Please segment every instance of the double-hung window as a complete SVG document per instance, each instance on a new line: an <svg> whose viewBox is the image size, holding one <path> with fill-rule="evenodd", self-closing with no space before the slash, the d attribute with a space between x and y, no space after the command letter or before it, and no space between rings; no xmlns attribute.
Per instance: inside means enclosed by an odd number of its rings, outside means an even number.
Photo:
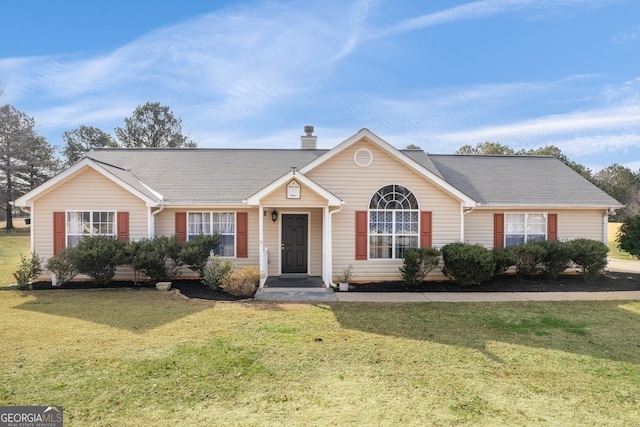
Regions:
<svg viewBox="0 0 640 427"><path fill-rule="evenodd" d="M369 209L369 258L374 259L401 259L406 248L417 248L419 244L419 209L417 200L411 191L401 185L389 185L379 189L371 199Z"/></svg>
<svg viewBox="0 0 640 427"><path fill-rule="evenodd" d="M547 236L547 213L505 213L505 247L514 246L522 243L546 240Z"/></svg>
<svg viewBox="0 0 640 427"><path fill-rule="evenodd" d="M220 245L214 250L214 254L226 257L235 257L236 229L236 217L235 212L189 212L187 223L187 239L189 240L195 236L200 235L212 235L216 233L220 235L221 241Z"/></svg>
<svg viewBox="0 0 640 427"><path fill-rule="evenodd" d="M116 211L67 211L66 216L66 231L67 247L74 247L79 243L82 238L89 236L106 236L116 238Z"/></svg>

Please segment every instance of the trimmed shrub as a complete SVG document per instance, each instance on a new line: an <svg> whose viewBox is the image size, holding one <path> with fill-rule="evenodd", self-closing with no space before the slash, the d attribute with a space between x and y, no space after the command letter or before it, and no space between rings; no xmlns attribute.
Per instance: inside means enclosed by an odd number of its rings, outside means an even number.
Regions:
<svg viewBox="0 0 640 427"><path fill-rule="evenodd" d="M609 250L607 246L603 242L596 240L582 238L571 241L573 256L572 261L580 266L584 280L587 281L593 281L607 265L607 254Z"/></svg>
<svg viewBox="0 0 640 427"><path fill-rule="evenodd" d="M20 260L17 267L17 271L12 274L16 280L19 289L27 289L31 282L42 273L42 268L41 266L42 260L36 252L32 252L28 258L24 254L20 254Z"/></svg>
<svg viewBox="0 0 640 427"><path fill-rule="evenodd" d="M543 271L549 280L554 280L565 270L570 267L573 256L573 249L572 245L566 242L555 240L549 241L542 241L538 243L544 250L543 258L541 262Z"/></svg>
<svg viewBox="0 0 640 427"><path fill-rule="evenodd" d="M113 279L117 266L122 264L124 260L124 249L126 242L108 237L104 236L84 237L75 248L76 264L76 268L80 273L88 275L94 280L96 284L103 286L107 284Z"/></svg>
<svg viewBox="0 0 640 427"><path fill-rule="evenodd" d="M234 265L231 260L215 255L211 255L205 266L203 278L204 283L214 289L218 289L221 288L224 278L234 270Z"/></svg>
<svg viewBox="0 0 640 427"><path fill-rule="evenodd" d="M414 286L422 283L429 272L439 265L440 250L433 248L425 248L421 249L415 248L409 248L404 251L403 260L403 264L400 268L401 275L403 280L407 285Z"/></svg>
<svg viewBox="0 0 640 427"><path fill-rule="evenodd" d="M516 255L516 274L519 279L539 273L542 269L541 264L544 258L545 252L544 248L540 243L542 242L527 242L513 247L514 252Z"/></svg>
<svg viewBox="0 0 640 427"><path fill-rule="evenodd" d="M223 277L221 287L224 291L238 297L244 297L248 298L253 296L258 288L259 282L261 276L259 268L254 266L248 266L238 270L234 270Z"/></svg>
<svg viewBox="0 0 640 427"><path fill-rule="evenodd" d="M499 274L504 272L511 267L516 265L517 261L517 256L512 246L505 248L493 248L492 250L493 258L495 263L494 274Z"/></svg>
<svg viewBox="0 0 640 427"><path fill-rule="evenodd" d="M492 251L478 244L467 244L458 242L448 244L442 247L441 251L444 262L443 273L457 281L457 283L463 286L478 284L493 277L495 266L493 258Z"/></svg>
<svg viewBox="0 0 640 427"><path fill-rule="evenodd" d="M624 251L637 258L640 259L640 214L634 216L625 218L619 229L616 237L616 241L620 250Z"/></svg>
<svg viewBox="0 0 640 427"><path fill-rule="evenodd" d="M188 266L191 270L199 274L200 277L203 278L206 264L213 250L219 246L221 239L219 234L215 234L213 235L198 235L183 243L178 256L181 262Z"/></svg>
<svg viewBox="0 0 640 427"><path fill-rule="evenodd" d="M129 257L128 261L136 272L141 272L150 278L155 281L169 281L180 274L179 270L180 264L177 260L181 247L175 236L170 237L166 236L160 236L153 239L142 239L134 243L129 243Z"/></svg>
<svg viewBox="0 0 640 427"><path fill-rule="evenodd" d="M146 276L142 269L142 262L140 258L141 252L145 243L149 239L144 239L136 241L129 241L125 247L124 250L123 264L130 265L134 272L134 285L137 285L147 280L142 279Z"/></svg>
<svg viewBox="0 0 640 427"><path fill-rule="evenodd" d="M60 286L71 281L79 273L76 262L75 248L65 248L47 260L46 267L49 271L55 275L56 286Z"/></svg>

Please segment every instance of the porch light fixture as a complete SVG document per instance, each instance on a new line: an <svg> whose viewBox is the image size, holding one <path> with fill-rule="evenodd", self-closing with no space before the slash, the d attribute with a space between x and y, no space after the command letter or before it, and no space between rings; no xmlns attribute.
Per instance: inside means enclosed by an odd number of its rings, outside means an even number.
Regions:
<svg viewBox="0 0 640 427"><path fill-rule="evenodd" d="M271 218L274 223L276 222L278 217L278 213L275 208L274 208L272 212L271 213Z"/></svg>

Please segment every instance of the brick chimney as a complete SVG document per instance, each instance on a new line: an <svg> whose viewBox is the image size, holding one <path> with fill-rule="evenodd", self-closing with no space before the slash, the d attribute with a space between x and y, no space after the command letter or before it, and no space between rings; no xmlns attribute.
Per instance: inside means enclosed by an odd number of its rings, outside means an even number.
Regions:
<svg viewBox="0 0 640 427"><path fill-rule="evenodd" d="M308 125L304 127L305 135L301 136L301 149L316 149L317 137L313 135L314 130L314 126Z"/></svg>

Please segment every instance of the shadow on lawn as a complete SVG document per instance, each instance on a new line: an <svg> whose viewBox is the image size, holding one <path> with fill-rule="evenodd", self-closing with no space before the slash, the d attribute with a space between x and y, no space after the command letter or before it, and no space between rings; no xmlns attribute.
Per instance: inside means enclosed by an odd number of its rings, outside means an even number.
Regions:
<svg viewBox="0 0 640 427"><path fill-rule="evenodd" d="M138 333L144 333L155 328L162 326L212 307L211 303L194 302L185 304L183 299L168 292L163 292L152 289L94 289L90 290L39 291L25 292L24 296L29 299L15 308L32 312L81 320ZM132 300L137 302L132 304Z"/></svg>
<svg viewBox="0 0 640 427"><path fill-rule="evenodd" d="M495 361L502 361L486 347L488 342L503 342L530 347L545 348L635 364L640 364L640 314L622 307L626 304L619 301L595 302L477 303L407 304L335 304L330 308L342 327L371 333L433 342L476 349ZM637 302L628 302L637 308Z"/></svg>

